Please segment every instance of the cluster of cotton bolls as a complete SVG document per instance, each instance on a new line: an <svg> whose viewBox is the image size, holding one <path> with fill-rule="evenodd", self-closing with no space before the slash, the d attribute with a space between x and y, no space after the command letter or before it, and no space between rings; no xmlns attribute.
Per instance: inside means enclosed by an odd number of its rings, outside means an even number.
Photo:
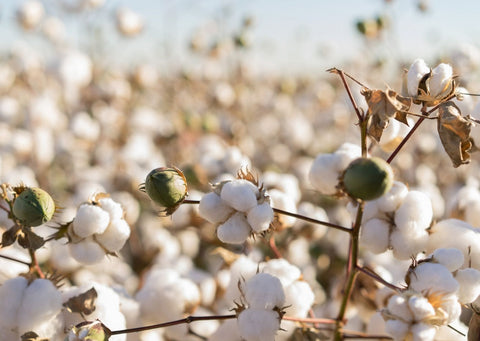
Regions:
<svg viewBox="0 0 480 341"><path fill-rule="evenodd" d="M218 225L217 230L217 235L220 240L226 243L239 244L244 243L251 234L261 233L267 230L270 226L274 218L274 212L270 204L269 198L265 191L256 184L249 180L240 178L229 181L224 181L213 186L213 191L204 195L200 201L199 208L199 214L212 223Z"/></svg>
<svg viewBox="0 0 480 341"><path fill-rule="evenodd" d="M386 194L375 200L368 202L365 206L365 210L360 238L362 246L374 253L382 253L388 250L392 250L394 256L399 259L405 260L415 256L426 248L429 235L427 230L430 226L433 216L433 212L431 202L427 195L419 191L409 190L405 184L395 181L391 189Z"/></svg>
<svg viewBox="0 0 480 341"><path fill-rule="evenodd" d="M474 302L480 293L480 272L474 268L464 267L464 256L460 250L453 248L440 248L411 268L406 275L407 288L403 291L390 297L385 308L380 312L386 321L384 327L386 332L396 340L403 340L414 337L420 340L434 340L439 326L444 326L452 323L459 318L461 311L461 304L466 304Z"/></svg>
<svg viewBox="0 0 480 341"><path fill-rule="evenodd" d="M97 263L107 254L114 254L122 248L130 235L130 227L124 218L124 212L121 205L109 197L101 197L92 202L82 204L78 209L75 217L69 227L67 235L68 235L71 255L80 263L89 264Z"/></svg>
<svg viewBox="0 0 480 341"><path fill-rule="evenodd" d="M289 338L295 329L295 323L281 319L284 313L289 316L302 318L306 317L315 300L315 296L309 284L303 280L299 268L291 264L286 259L274 259L264 262L256 262L251 258L244 256L240 256L231 264L229 269L222 270L218 275L221 285L225 291L222 300L226 309L233 309L232 303L236 302L239 314L237 325L225 321L212 336L212 340L223 340L228 335L235 335L228 338L233 341L248 340L262 340L262 336L271 340L276 333L275 340L285 340ZM257 317L265 324L255 323L248 329L247 321L255 320Z"/></svg>

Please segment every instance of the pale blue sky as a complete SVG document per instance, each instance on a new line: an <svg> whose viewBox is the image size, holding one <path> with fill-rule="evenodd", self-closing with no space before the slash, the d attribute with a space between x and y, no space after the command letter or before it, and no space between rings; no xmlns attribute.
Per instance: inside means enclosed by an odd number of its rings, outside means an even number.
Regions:
<svg viewBox="0 0 480 341"><path fill-rule="evenodd" d="M113 48L120 46L122 53L116 54L115 58L138 56L148 60L163 59L181 63L186 59L184 49L188 38L195 29L214 19L220 19L222 29L227 32L239 27L242 18L246 15L253 15L255 22L252 34L256 60L274 67L297 69L306 65L316 68L321 68L334 62L340 62L346 57L364 53L365 47L355 29L355 20L372 17L386 12L392 17L392 30L385 44L387 54L400 59L427 58L464 43L480 44L480 26L478 22L480 2L468 1L430 0L430 11L421 14L416 8L417 0L396 0L387 5L384 0L339 0L335 1L309 0L126 0L107 0L104 13L82 17L82 23L96 21L107 22L110 17L108 11L112 12L117 6L127 6L145 16L146 30L139 39L117 42L116 37L106 38ZM14 10L22 0L3 0L1 4L2 13L0 25L1 43L6 47L17 35L12 33ZM73 42L82 41L77 35L82 35L77 19L71 17L67 20ZM58 0L43 0L50 10ZM321 55L320 51L331 51L326 55Z"/></svg>

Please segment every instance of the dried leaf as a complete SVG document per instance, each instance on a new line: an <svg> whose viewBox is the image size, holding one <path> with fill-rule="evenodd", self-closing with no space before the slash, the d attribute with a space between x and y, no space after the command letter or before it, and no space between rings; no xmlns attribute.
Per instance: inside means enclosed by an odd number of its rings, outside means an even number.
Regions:
<svg viewBox="0 0 480 341"><path fill-rule="evenodd" d="M4 247L8 246L12 244L16 241L18 235L19 229L20 231L20 226L16 225L14 225L2 234L1 246Z"/></svg>
<svg viewBox="0 0 480 341"><path fill-rule="evenodd" d="M443 147L452 161L454 167L458 167L463 164L468 164L470 161L470 152L473 146L473 141L470 136L471 126L474 124L466 118L462 116L459 108L452 101L448 101L439 105L439 116L437 128Z"/></svg>
<svg viewBox="0 0 480 341"><path fill-rule="evenodd" d="M92 313L95 309L95 301L98 295L94 287L81 294L73 297L63 304L70 312L75 313L79 313L83 315L88 315Z"/></svg>
<svg viewBox="0 0 480 341"><path fill-rule="evenodd" d="M21 341L50 341L48 340L50 339L46 338L39 337L39 335L32 331L30 331L21 335Z"/></svg>
<svg viewBox="0 0 480 341"><path fill-rule="evenodd" d="M390 118L393 118L407 125L407 114L413 101L410 98L402 97L394 91L390 89L386 91L364 88L361 93L366 99L368 106L368 110L367 114L370 118L368 130L368 134L379 142L384 129L387 127Z"/></svg>
<svg viewBox="0 0 480 341"><path fill-rule="evenodd" d="M469 323L468 336L468 341L476 341L480 340L480 316L475 309L474 310Z"/></svg>
<svg viewBox="0 0 480 341"><path fill-rule="evenodd" d="M22 233L18 235L18 243L24 248L32 250L36 250L40 248L45 244L45 240L41 237L33 232L30 228L26 227L25 227L23 228L22 229Z"/></svg>

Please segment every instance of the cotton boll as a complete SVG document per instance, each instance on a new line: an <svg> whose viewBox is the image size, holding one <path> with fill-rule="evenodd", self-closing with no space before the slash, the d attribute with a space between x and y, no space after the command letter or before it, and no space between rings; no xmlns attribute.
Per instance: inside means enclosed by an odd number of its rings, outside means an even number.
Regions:
<svg viewBox="0 0 480 341"><path fill-rule="evenodd" d="M382 316L380 311L378 311L372 315L367 325L367 330L365 331L369 334L376 335L386 334L385 327L385 321L383 317Z"/></svg>
<svg viewBox="0 0 480 341"><path fill-rule="evenodd" d="M420 264L414 269L409 277L410 279L410 283L409 288L417 292L422 292L426 290L435 291L435 292L452 293L456 292L459 288L459 284L458 283L448 269L444 265L429 262L425 262Z"/></svg>
<svg viewBox="0 0 480 341"><path fill-rule="evenodd" d="M261 269L262 272L270 274L278 278L281 282L284 287L288 286L294 281L300 278L301 272L299 268L291 264L285 259L272 259L267 262L263 263L263 267Z"/></svg>
<svg viewBox="0 0 480 341"><path fill-rule="evenodd" d="M338 159L337 158L336 167L337 171L341 172L355 159L361 156L361 146L347 142L342 144L334 153Z"/></svg>
<svg viewBox="0 0 480 341"><path fill-rule="evenodd" d="M244 295L249 307L255 309L262 309L271 310L276 307L279 308L283 307L285 300L285 296L281 282L278 278L267 273L258 273L244 283L243 290Z"/></svg>
<svg viewBox="0 0 480 341"><path fill-rule="evenodd" d="M418 94L418 88L420 80L427 74L430 72L430 68L427 65L423 59L416 59L412 64L409 69L407 75L407 85L408 95L416 97Z"/></svg>
<svg viewBox="0 0 480 341"><path fill-rule="evenodd" d="M337 156L333 154L319 154L315 159L311 167L309 174L309 180L314 189L318 190L321 193L327 195L332 195L336 193L337 189L336 187L339 181L338 178L340 174L336 169Z"/></svg>
<svg viewBox="0 0 480 341"><path fill-rule="evenodd" d="M437 328L433 325L425 323L414 323L411 328L411 332L413 336L411 341L433 341L435 338L435 336Z"/></svg>
<svg viewBox="0 0 480 341"><path fill-rule="evenodd" d="M0 288L0 326L8 328L14 328L17 324L18 312L26 289L28 285L28 280L24 277L15 277L4 282Z"/></svg>
<svg viewBox="0 0 480 341"><path fill-rule="evenodd" d="M23 3L17 12L17 19L19 23L24 29L29 30L33 29L40 23L44 16L45 10L41 2L36 0L30 0Z"/></svg>
<svg viewBox="0 0 480 341"><path fill-rule="evenodd" d="M62 309L62 296L55 286L50 280L42 279L35 279L26 289L22 298L22 303L19 308L18 313L18 321L17 319L19 333L22 334L32 330L43 336L51 337L55 334L56 330L49 330L48 326Z"/></svg>
<svg viewBox="0 0 480 341"><path fill-rule="evenodd" d="M435 315L435 311L434 308L428 300L428 299L422 296L418 296L414 295L408 299L408 306L413 315L415 321L420 321L428 318Z"/></svg>
<svg viewBox="0 0 480 341"><path fill-rule="evenodd" d="M118 31L123 35L128 37L133 36L138 34L142 31L143 27L143 20L140 15L133 11L127 8L121 8L117 10L116 17L116 22Z"/></svg>
<svg viewBox="0 0 480 341"><path fill-rule="evenodd" d="M73 228L73 232L79 237L84 238L90 236L94 234L100 234L104 232L108 226L110 219L108 212L102 209L101 207L89 204L82 204L78 209L77 214L74 219L72 224Z"/></svg>
<svg viewBox="0 0 480 341"><path fill-rule="evenodd" d="M294 213L297 211L295 202L291 199L288 195L281 191L276 189L272 189L268 191L272 207ZM296 218L290 216L278 214L278 220L284 229L285 228L290 227L295 224Z"/></svg>
<svg viewBox="0 0 480 341"><path fill-rule="evenodd" d="M98 200L98 202L102 209L108 212L111 221L115 220L116 219L123 219L123 216L124 212L122 206L110 198L109 197Z"/></svg>
<svg viewBox="0 0 480 341"><path fill-rule="evenodd" d="M105 252L101 246L90 237L81 241L77 243L69 243L70 249L70 253L74 259L81 263L86 264L93 264L99 262L105 256Z"/></svg>
<svg viewBox="0 0 480 341"><path fill-rule="evenodd" d="M395 258L400 260L404 260L409 259L425 249L426 244L428 241L429 234L424 230L416 231L410 231L413 233L403 233L396 228L390 235L390 246L392 247Z"/></svg>
<svg viewBox="0 0 480 341"><path fill-rule="evenodd" d="M409 324L406 323L400 320L389 320L385 322L385 329L386 333L392 337L393 337L394 341L402 341L406 340L407 334L409 331Z"/></svg>
<svg viewBox="0 0 480 341"><path fill-rule="evenodd" d="M232 341L242 341L241 337L237 322L236 320L231 319L229 320L225 320L212 335L207 339L210 341L223 341L227 340Z"/></svg>
<svg viewBox="0 0 480 341"><path fill-rule="evenodd" d="M465 206L464 211L464 220L469 223L473 226L478 227L480 227L480 200L475 200L477 201L471 201Z"/></svg>
<svg viewBox="0 0 480 341"><path fill-rule="evenodd" d="M236 180L230 181L224 184L221 191L221 199L236 210L242 212L246 212L250 209L257 205L257 201L258 189L252 182L242 179L238 179Z"/></svg>
<svg viewBox="0 0 480 341"><path fill-rule="evenodd" d="M111 221L111 222L105 231L101 234L95 236L96 241L98 242L106 249L110 252L118 252L124 245L126 241L130 235L130 227L127 222L123 219L116 219Z"/></svg>
<svg viewBox="0 0 480 341"><path fill-rule="evenodd" d="M234 300L238 298L238 281L241 279L247 280L256 274L258 268L258 264L251 259L243 255L242 255L232 263L230 267L229 280L228 286L226 288L224 296L225 300L229 302L229 304Z"/></svg>
<svg viewBox="0 0 480 341"><path fill-rule="evenodd" d="M246 217L245 217L244 213L238 212L230 217L226 222L218 226L217 231L217 237L223 242L233 244L240 244L244 243L251 233L251 229Z"/></svg>
<svg viewBox="0 0 480 341"><path fill-rule="evenodd" d="M451 273L457 270L462 266L464 262L464 258L463 253L459 250L455 248L441 248L436 250L432 253L433 261L440 264L444 265Z"/></svg>
<svg viewBox="0 0 480 341"><path fill-rule="evenodd" d="M409 307L407 298L401 295L393 295L388 301L387 308L389 313L402 320L402 321L409 322L413 321L414 317Z"/></svg>
<svg viewBox="0 0 480 341"><path fill-rule="evenodd" d="M274 212L272 208L269 203L265 201L265 202L250 209L247 214L247 220L253 231L259 233L268 229L274 217Z"/></svg>
<svg viewBox="0 0 480 341"><path fill-rule="evenodd" d="M465 304L473 302L480 294L480 271L472 268L467 268L458 270L455 277L459 284L458 299L461 304Z"/></svg>
<svg viewBox="0 0 480 341"><path fill-rule="evenodd" d="M280 320L277 312L271 310L255 309L246 309L240 313L237 321L240 334L245 341L275 341L275 336L280 326Z"/></svg>
<svg viewBox="0 0 480 341"><path fill-rule="evenodd" d="M391 212L396 211L403 201L408 194L408 190L407 186L403 183L398 181L394 181L391 189L386 193L375 201L377 206L380 211L385 212Z"/></svg>
<svg viewBox="0 0 480 341"><path fill-rule="evenodd" d="M361 245L366 248L370 251L374 253L382 253L386 251L389 245L390 225L387 221L379 219L373 218L364 223L361 229L360 240Z"/></svg>
<svg viewBox="0 0 480 341"><path fill-rule="evenodd" d="M221 197L214 192L210 192L201 197L199 205L199 213L201 217L215 224L225 222L228 218L235 210L229 206L223 201L222 202Z"/></svg>
<svg viewBox="0 0 480 341"><path fill-rule="evenodd" d="M441 63L432 70L432 74L429 80L429 86L430 94L434 97L439 95L446 90L448 86L452 81L453 71L451 66L445 63Z"/></svg>
<svg viewBox="0 0 480 341"><path fill-rule="evenodd" d="M309 311L315 300L315 296L310 286L306 281L296 280L285 288L285 308L287 315L297 317L306 317Z"/></svg>
<svg viewBox="0 0 480 341"><path fill-rule="evenodd" d="M433 212L430 199L424 193L417 191L410 191L404 199L401 205L396 212L394 218L396 227L401 230L418 229L425 229L430 226L433 216Z"/></svg>

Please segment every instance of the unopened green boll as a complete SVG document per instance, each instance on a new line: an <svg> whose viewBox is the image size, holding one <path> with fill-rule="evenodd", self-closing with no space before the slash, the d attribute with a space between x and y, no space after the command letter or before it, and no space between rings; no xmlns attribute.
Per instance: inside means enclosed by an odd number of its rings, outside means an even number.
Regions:
<svg viewBox="0 0 480 341"><path fill-rule="evenodd" d="M187 194L187 183L185 177L181 171L176 168L162 167L152 170L147 176L144 185L141 187L154 202L163 207L167 208L174 208L180 204L185 198Z"/></svg>
<svg viewBox="0 0 480 341"><path fill-rule="evenodd" d="M51 196L45 190L35 187L27 187L18 195L13 204L13 214L15 217L24 226L34 227L45 223L51 220L55 212L55 203Z"/></svg>
<svg viewBox="0 0 480 341"><path fill-rule="evenodd" d="M393 184L393 172L391 166L383 159L376 157L366 158L362 157L352 161L344 172L342 181L343 185L343 190L350 196L355 199L366 200L373 200L381 196L390 190Z"/></svg>

